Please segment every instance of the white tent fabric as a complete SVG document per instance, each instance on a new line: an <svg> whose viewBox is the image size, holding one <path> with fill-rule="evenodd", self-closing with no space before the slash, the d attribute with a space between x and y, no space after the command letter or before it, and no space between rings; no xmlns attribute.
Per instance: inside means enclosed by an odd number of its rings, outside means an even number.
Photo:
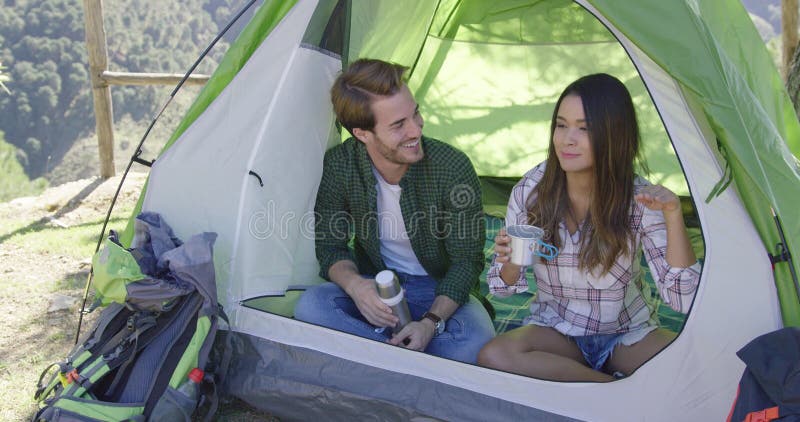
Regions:
<svg viewBox="0 0 800 422"><path fill-rule="evenodd" d="M298 280L304 285L320 282L313 246L313 208L324 150L335 141L333 119L330 102L326 101L333 78L341 66L338 60L306 48L297 48L315 7L315 2L300 2L256 52L234 80L195 123L155 163L143 205L143 210L158 210L172 225L179 237L202 230L220 233L214 256L221 303L229 306L244 299L266 295L282 294ZM263 176L262 185L249 171Z"/></svg>
<svg viewBox="0 0 800 422"><path fill-rule="evenodd" d="M706 259L697 297L683 331L676 341L636 372L635 376L610 384L580 383L561 383L537 380L431 357L246 308L237 308L234 326L243 332L285 344L321 351L342 359L352 360L386 370L415 375L561 415L589 420L723 420L733 400L743 366L734 353L755 336L781 327L775 290L771 282L770 262L764 254L756 232L733 190L729 189L709 204L703 204L698 210L706 241ZM634 60L661 114L685 170L691 191L697 196L704 198L722 176L722 170L717 164L708 140L714 140L701 116L693 116L683 95L671 78L621 34L615 34ZM741 312L743 306L769 312ZM725 265L726 262L749 262L747 266Z"/></svg>
<svg viewBox="0 0 800 422"><path fill-rule="evenodd" d="M321 352L336 359L356 362L384 371L407 374L523 406L573 418L592 420L723 420L729 410L743 366L734 353L754 337L782 326L769 261L753 226L733 188L708 203L697 201L697 211L703 228L706 256L698 293L685 326L678 339L630 377L610 384L549 382L538 380L434 357L370 341L243 306L241 301L266 295L281 295L287 288L319 282L313 247L313 207L324 151L337 140L327 91L340 66L340 60L300 44L317 1L300 0L212 105L154 165L143 208L161 213L181 238L203 229L219 233L215 254L221 303L225 304L233 330L281 344ZM703 114L692 112L692 99L654 62L587 3L578 0L614 33L637 67L670 136L694 197L704 199L723 175L714 149L713 135ZM248 171L263 177L264 187ZM478 401L463 406L482 406Z"/></svg>

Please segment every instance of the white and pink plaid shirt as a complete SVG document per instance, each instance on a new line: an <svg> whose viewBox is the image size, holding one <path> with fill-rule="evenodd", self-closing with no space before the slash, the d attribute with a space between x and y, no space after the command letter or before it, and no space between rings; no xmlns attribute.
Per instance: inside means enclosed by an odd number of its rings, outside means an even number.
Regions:
<svg viewBox="0 0 800 422"><path fill-rule="evenodd" d="M665 259L666 245L666 226L661 212L650 210L636 202L632 208L631 219L636 248L633 256L619 257L609 273L598 277L577 267L580 248L580 229L570 236L563 222L559 225L559 234L563 244L556 259L550 261L540 260L533 265L538 291L530 306L531 314L524 323L549 326L568 336L631 332L656 326L655 311L649 307L643 295L643 291L649 292L640 264L641 255L643 251L663 301L676 311L686 313L693 299L700 278L700 264L696 263L688 268L672 268ZM544 162L528 171L513 189L509 201L505 225L527 224L525 202L544 174ZM523 266L517 285L507 286L500 277L501 264L493 262L487 277L490 292L498 297L528 291L528 283ZM635 192L649 183L638 176L635 181Z"/></svg>

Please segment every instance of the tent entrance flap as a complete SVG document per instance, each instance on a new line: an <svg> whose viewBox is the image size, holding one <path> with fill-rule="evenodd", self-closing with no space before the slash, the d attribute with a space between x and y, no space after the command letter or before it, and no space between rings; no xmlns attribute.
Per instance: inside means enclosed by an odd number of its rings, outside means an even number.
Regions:
<svg viewBox="0 0 800 422"><path fill-rule="evenodd" d="M481 176L519 177L535 163L543 160L546 154L553 106L561 90L582 75L603 72L616 76L628 86L636 106L642 135L645 160L651 172L649 176L653 182L664 184L683 196L689 193L681 169L655 106L626 52L611 33L586 10L569 1L527 2L525 7L514 8L515 13L498 13L489 19L457 25L450 21L451 33L448 37L433 35L440 29L435 21L417 58L396 47L374 55L372 46L363 46L360 56L384 58L415 68L409 83L424 116L426 135L451 143L467 153ZM526 18L561 15L572 16L579 29L559 33L558 25L532 25ZM452 13L472 15L458 8ZM459 7L466 8L476 2L465 2ZM351 54L359 50L357 45L351 45ZM394 41L412 44L415 39ZM446 11L447 7L440 7L439 14ZM491 9L504 10L499 6Z"/></svg>
<svg viewBox="0 0 800 422"><path fill-rule="evenodd" d="M301 41L315 8L315 2L303 1L296 5L264 40L237 74L175 143L159 157L151 172L151 181L143 202L143 210L156 210L173 222L175 233L181 236L201 230L217 232L220 236L215 251L215 264L222 303L232 303L244 298L261 296L264 291L284 290L288 285L319 283L318 267L313 250L313 204L321 171L322 154L339 137L334 128L330 103L326 99L334 76L341 68L340 60L320 51L301 47ZM250 170L260 175L263 185L250 174Z"/></svg>

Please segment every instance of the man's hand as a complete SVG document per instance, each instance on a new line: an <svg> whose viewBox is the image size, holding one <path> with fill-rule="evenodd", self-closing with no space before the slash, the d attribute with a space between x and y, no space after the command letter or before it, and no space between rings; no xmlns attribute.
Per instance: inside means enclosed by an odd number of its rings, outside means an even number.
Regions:
<svg viewBox="0 0 800 422"><path fill-rule="evenodd" d="M350 289L346 291L353 300L361 314L366 318L368 322L377 327L394 327L399 321L398 317L392 314L391 308L380 300L373 280L363 279L349 285Z"/></svg>
<svg viewBox="0 0 800 422"><path fill-rule="evenodd" d="M354 302L360 312L367 320L371 324L378 327L393 327L398 323L399 319L391 313L391 308L380 300L376 289L374 280L362 277L358 272L356 265L352 261L346 260L341 260L332 265L329 270L329 275L330 279L342 288L350 297Z"/></svg>
<svg viewBox="0 0 800 422"><path fill-rule="evenodd" d="M389 342L391 344L413 350L424 351L434 335L435 329L433 322L428 319L424 319L421 321L413 321L409 323L399 332L393 335Z"/></svg>

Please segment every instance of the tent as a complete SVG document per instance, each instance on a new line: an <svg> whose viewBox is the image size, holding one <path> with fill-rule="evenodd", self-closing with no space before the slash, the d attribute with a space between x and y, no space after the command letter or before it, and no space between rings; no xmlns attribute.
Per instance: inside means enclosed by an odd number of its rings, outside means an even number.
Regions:
<svg viewBox="0 0 800 422"><path fill-rule="evenodd" d="M757 335L800 323L800 305L796 280L800 235L800 220L794 217L800 201L800 167L794 155L800 153L800 126L771 59L739 0L574 0L265 0L235 42L152 167L139 208L161 213L181 238L204 230L219 233L215 255L220 300L230 317L230 329L240 334L236 358L228 379L228 391L247 402L289 419L358 419L532 420L723 420L730 407L743 366L734 353ZM412 68L409 82L426 120L425 134L450 142L466 152L482 177L487 211L504 207L503 186L545 157L548 118L558 93L572 80L587 73L607 72L626 82L635 97L652 181L667 184L686 198L699 223L704 264L697 296L676 340L627 378L606 384L543 381L429 356L292 320L292 303L303 288L320 282L313 246L313 207L324 152L344 136L336 126L329 101L329 86L341 68L360 56L399 62Z"/></svg>

